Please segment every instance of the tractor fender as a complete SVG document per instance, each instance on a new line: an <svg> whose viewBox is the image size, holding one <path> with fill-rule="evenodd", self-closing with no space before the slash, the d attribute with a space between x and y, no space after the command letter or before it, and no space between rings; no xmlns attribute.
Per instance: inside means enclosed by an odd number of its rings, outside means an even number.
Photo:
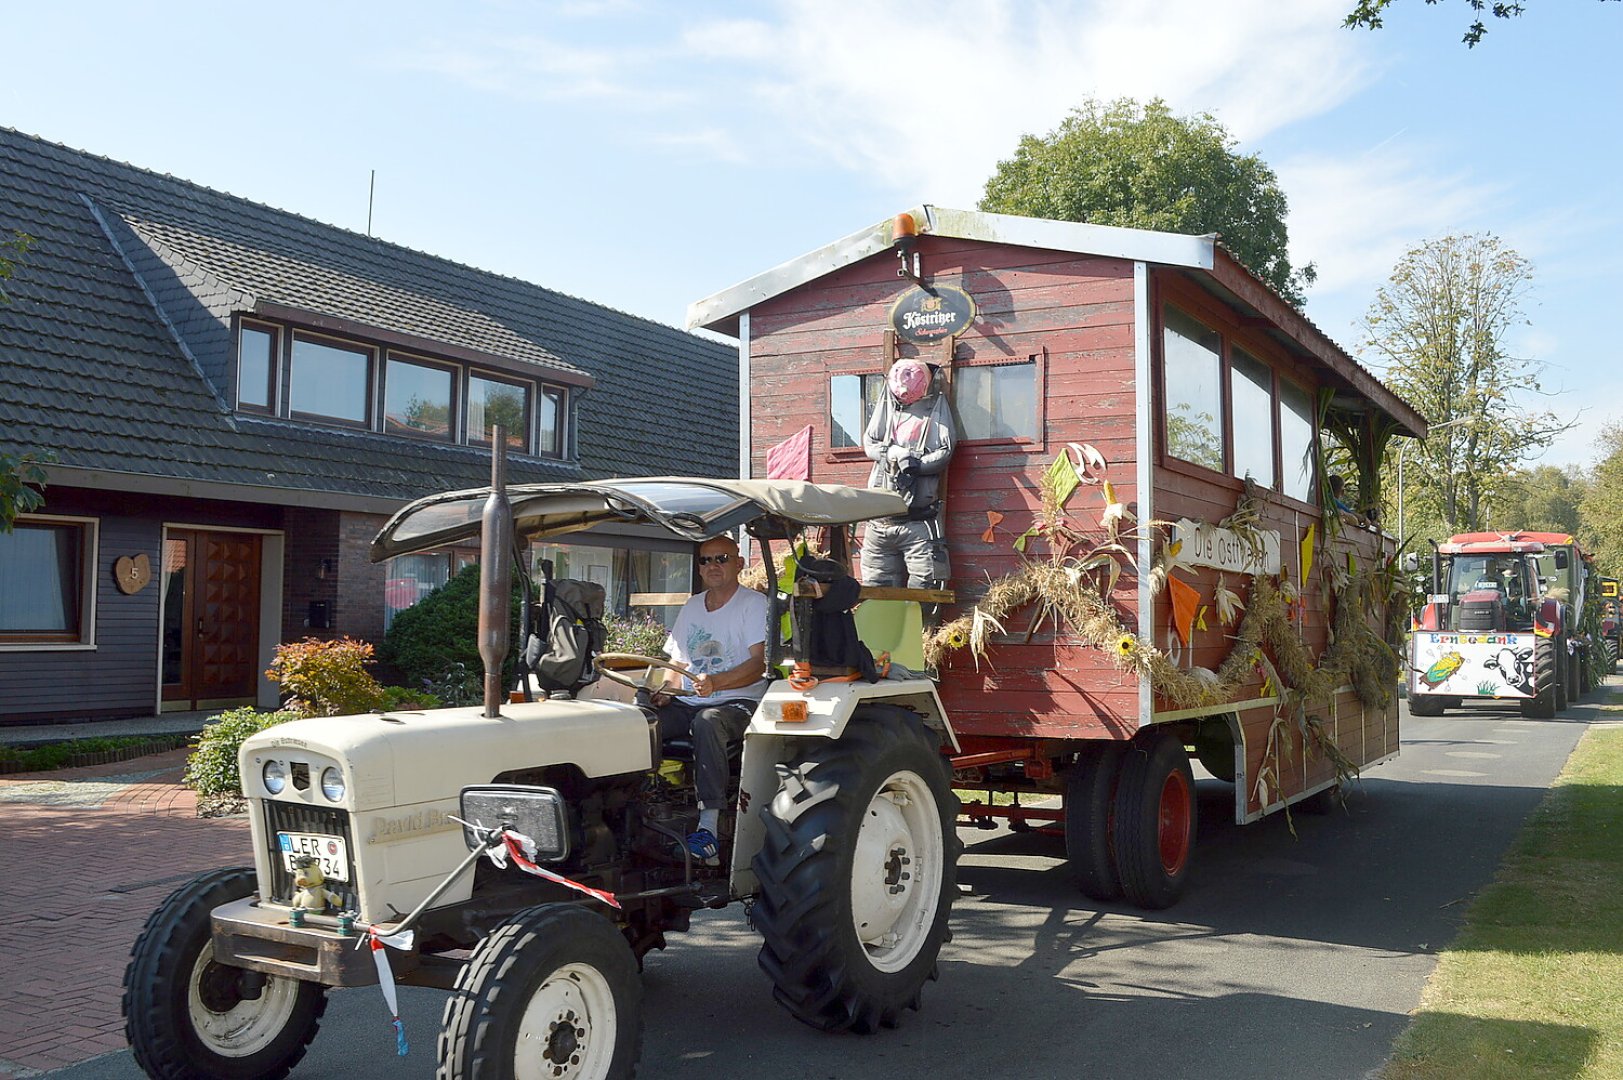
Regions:
<svg viewBox="0 0 1623 1080"><path fill-rule="evenodd" d="M1552 637L1557 636L1563 632L1566 622L1564 608L1559 600L1548 596L1540 601L1534 620L1534 631L1541 636Z"/></svg>
<svg viewBox="0 0 1623 1080"><path fill-rule="evenodd" d="M961 747L933 683L930 679L882 679L877 682L820 682L805 691L794 690L786 680L775 681L759 703L746 734L746 738L758 735L813 736L836 739L840 738L856 709L861 705L880 703L896 705L914 712L955 754Z"/></svg>

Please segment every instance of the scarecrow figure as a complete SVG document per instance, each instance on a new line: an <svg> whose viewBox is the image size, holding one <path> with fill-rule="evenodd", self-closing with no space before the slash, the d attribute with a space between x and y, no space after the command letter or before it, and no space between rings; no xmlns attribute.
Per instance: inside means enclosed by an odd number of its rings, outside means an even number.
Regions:
<svg viewBox="0 0 1623 1080"><path fill-rule="evenodd" d="M953 419L945 395L938 390L935 372L922 361L909 358L893 363L863 438L865 454L875 461L868 486L898 492L908 501L909 511L903 516L874 520L867 525L861 549L862 576L864 585L942 588L951 574L948 553L941 527L940 483L956 445Z"/></svg>

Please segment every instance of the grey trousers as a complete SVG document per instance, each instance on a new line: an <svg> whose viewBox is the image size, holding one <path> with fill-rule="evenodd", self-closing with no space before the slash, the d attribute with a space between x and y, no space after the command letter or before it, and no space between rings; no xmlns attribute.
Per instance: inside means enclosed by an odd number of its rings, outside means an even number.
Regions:
<svg viewBox="0 0 1623 1080"><path fill-rule="evenodd" d="M870 521L866 526L861 547L862 578L865 585L918 588L941 588L950 577L950 564L946 543L941 536L939 519L918 520L880 519Z"/></svg>
<svg viewBox="0 0 1623 1080"><path fill-rule="evenodd" d="M747 699L736 699L716 705L695 706L678 699L674 699L657 710L662 741L690 736L693 748L699 808L724 808L728 781L728 746L741 740L755 710L755 702Z"/></svg>

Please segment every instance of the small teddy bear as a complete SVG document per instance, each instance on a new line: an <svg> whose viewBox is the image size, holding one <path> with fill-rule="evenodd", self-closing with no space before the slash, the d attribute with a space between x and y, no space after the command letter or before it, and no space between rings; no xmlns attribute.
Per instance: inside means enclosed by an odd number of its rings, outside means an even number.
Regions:
<svg viewBox="0 0 1623 1080"><path fill-rule="evenodd" d="M295 889L290 906L316 912L325 912L331 907L341 907L343 900L341 895L325 887L325 878L320 868L319 860L310 855L301 855L294 859L295 876L294 881Z"/></svg>

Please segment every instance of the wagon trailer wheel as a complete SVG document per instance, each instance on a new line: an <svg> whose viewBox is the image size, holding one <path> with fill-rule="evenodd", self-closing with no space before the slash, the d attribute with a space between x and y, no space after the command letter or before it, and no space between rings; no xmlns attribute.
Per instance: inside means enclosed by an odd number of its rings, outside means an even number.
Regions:
<svg viewBox="0 0 1623 1080"><path fill-rule="evenodd" d="M1064 799L1066 855L1072 874L1082 892L1091 898L1105 903L1122 897L1122 886L1118 875L1113 847L1113 802L1120 775L1123 747L1121 743L1100 743L1087 745L1067 772Z"/></svg>
<svg viewBox="0 0 1623 1080"><path fill-rule="evenodd" d="M658 689L658 684L645 677L639 680L626 675L626 671L659 668L667 669L682 675L688 675L688 668L665 659L629 653L601 653L594 660L597 671L610 680L637 690L647 689L652 690Z"/></svg>
<svg viewBox="0 0 1623 1080"><path fill-rule="evenodd" d="M280 1080L304 1056L326 1006L325 986L279 976L262 976L214 961L210 912L220 905L255 894L255 873L246 867L210 871L191 880L168 897L147 920L125 971L123 1005L126 1033L136 1062L148 1076L162 1080Z"/></svg>
<svg viewBox="0 0 1623 1080"><path fill-rule="evenodd" d="M1153 909L1167 908L1179 897L1186 882L1195 839L1197 813L1193 777L1181 740L1170 733L1159 732L1149 738L1146 745L1129 747L1125 755L1115 797L1114 831L1116 866L1125 899L1137 906Z"/></svg>
<svg viewBox="0 0 1623 1080"><path fill-rule="evenodd" d="M481 941L462 970L445 1008L438 1043L437 1080L623 1080L633 1077L640 1050L642 1022L641 987L632 949L618 928L605 917L572 903L550 903L522 910Z"/></svg>
<svg viewBox="0 0 1623 1080"><path fill-rule="evenodd" d="M1571 666L1565 633L1550 639L1555 643L1552 651L1555 667L1554 688L1554 709L1556 713L1564 712L1571 703L1572 697Z"/></svg>
<svg viewBox="0 0 1623 1080"><path fill-rule="evenodd" d="M758 961L773 982L775 998L799 1020L822 1030L868 1032L895 1025L902 1008L918 1008L923 982L936 976L936 962L956 889L956 860L961 847L954 826L958 808L936 740L911 713L891 706L871 705L859 709L838 740L807 739L802 758L779 767L780 789L762 812L767 836L752 863L761 890L751 917L764 938Z"/></svg>

